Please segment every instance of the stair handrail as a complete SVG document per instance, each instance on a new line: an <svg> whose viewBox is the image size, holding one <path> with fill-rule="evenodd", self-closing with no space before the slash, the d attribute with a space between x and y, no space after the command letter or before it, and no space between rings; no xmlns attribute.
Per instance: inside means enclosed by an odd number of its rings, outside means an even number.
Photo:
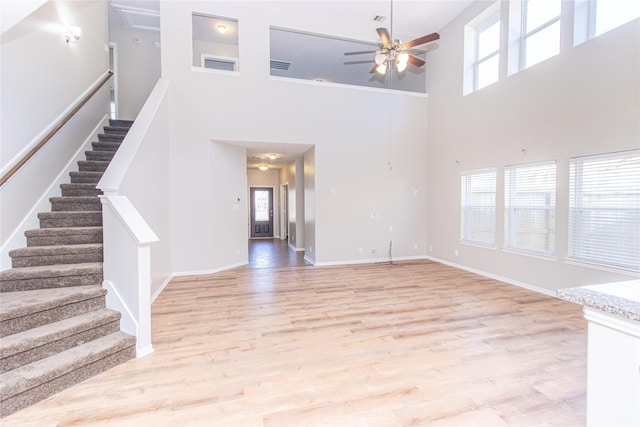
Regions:
<svg viewBox="0 0 640 427"><path fill-rule="evenodd" d="M76 114L111 78L114 74L112 70L108 70L104 77L94 85L94 86L87 95L83 97L69 113L59 120L57 124L28 152L4 175L0 179L0 187L7 181L30 159Z"/></svg>

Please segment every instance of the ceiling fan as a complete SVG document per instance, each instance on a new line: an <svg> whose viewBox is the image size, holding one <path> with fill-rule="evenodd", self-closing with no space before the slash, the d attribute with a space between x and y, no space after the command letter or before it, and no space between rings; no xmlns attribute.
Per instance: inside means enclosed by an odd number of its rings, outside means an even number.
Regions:
<svg viewBox="0 0 640 427"><path fill-rule="evenodd" d="M409 52L411 49L437 40L440 38L438 33L429 34L403 43L399 40L392 38L393 34L393 0L391 0L390 31L385 28L377 28L376 30L379 36L381 43L379 50L347 52L343 54L347 56L351 55L368 54L376 53L375 60L376 65L371 69L370 73L377 72L384 75L388 69L394 66L398 72L404 71L409 63L419 67L424 65L425 61Z"/></svg>

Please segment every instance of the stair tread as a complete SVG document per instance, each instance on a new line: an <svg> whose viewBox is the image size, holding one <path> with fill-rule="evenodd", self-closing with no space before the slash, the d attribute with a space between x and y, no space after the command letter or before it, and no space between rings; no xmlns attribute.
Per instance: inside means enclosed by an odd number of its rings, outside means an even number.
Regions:
<svg viewBox="0 0 640 427"><path fill-rule="evenodd" d="M38 218L50 218L70 216L74 216L83 217L87 215L101 215L103 211L50 211L48 212L42 212L38 213ZM78 227L72 227L75 228L80 228ZM57 227L60 228L62 227Z"/></svg>
<svg viewBox="0 0 640 427"><path fill-rule="evenodd" d="M40 278L47 278L69 276L88 274L94 274L102 271L103 264L98 262L93 263L64 264L24 267L16 268L0 271L0 279L5 280L31 278L29 279Z"/></svg>
<svg viewBox="0 0 640 427"><path fill-rule="evenodd" d="M119 331L72 348L13 370L0 375L0 399L6 399L66 374L121 350L135 345L135 337Z"/></svg>
<svg viewBox="0 0 640 427"><path fill-rule="evenodd" d="M95 189L96 185L93 183L64 183L60 184L61 189L62 188L83 188Z"/></svg>
<svg viewBox="0 0 640 427"><path fill-rule="evenodd" d="M11 335L2 338L0 342L0 358L3 358L27 351L51 342L75 335L81 332L112 322L119 320L121 316L119 312L105 308L98 310L91 311L79 315L61 320Z"/></svg>
<svg viewBox="0 0 640 427"><path fill-rule="evenodd" d="M2 321L31 314L72 303L106 295L106 289L98 286L79 286L75 287L68 287L9 292L3 293L0 299L0 320Z"/></svg>
<svg viewBox="0 0 640 427"><path fill-rule="evenodd" d="M58 254L73 254L102 251L104 245L100 243L92 243L90 244L53 245L49 246L33 246L16 249L9 252L9 257L27 256L50 255L53 253Z"/></svg>
<svg viewBox="0 0 640 427"><path fill-rule="evenodd" d="M104 174L102 172L90 171L71 171L73 172L69 172L70 176L77 175L87 175L96 176Z"/></svg>
<svg viewBox="0 0 640 427"><path fill-rule="evenodd" d="M82 202L93 202L100 199L99 198L98 196L56 196L54 197L50 197L50 201L52 202L57 201L62 201L71 202L75 201Z"/></svg>
<svg viewBox="0 0 640 427"><path fill-rule="evenodd" d="M25 235L29 237L32 236L41 236L62 235L85 234L91 234L102 233L103 227L99 226L88 226L86 227L66 227L44 228L34 229L25 231Z"/></svg>

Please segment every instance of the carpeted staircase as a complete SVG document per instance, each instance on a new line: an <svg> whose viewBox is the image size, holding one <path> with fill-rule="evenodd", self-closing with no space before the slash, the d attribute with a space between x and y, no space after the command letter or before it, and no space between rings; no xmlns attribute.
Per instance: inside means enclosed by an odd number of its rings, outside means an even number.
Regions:
<svg viewBox="0 0 640 427"><path fill-rule="evenodd" d="M93 151L85 151L86 161L78 161L79 171L70 173L71 183L61 184L62 196L50 198L52 211L39 213L40 229L26 231L27 247L11 251L12 269L0 272L0 417L4 417L123 362L135 356L135 338L120 331L120 313L107 309L105 301L106 290L102 288L103 251L102 242L102 210L96 186L133 122L112 119L97 142L93 142Z"/></svg>

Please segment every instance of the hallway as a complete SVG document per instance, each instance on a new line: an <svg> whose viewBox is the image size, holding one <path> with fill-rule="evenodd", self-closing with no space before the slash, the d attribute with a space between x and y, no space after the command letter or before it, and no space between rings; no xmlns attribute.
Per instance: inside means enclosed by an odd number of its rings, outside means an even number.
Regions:
<svg viewBox="0 0 640 427"><path fill-rule="evenodd" d="M249 239L249 262L245 268L253 269L254 268L268 268L294 266L308 266L312 264L304 260L304 251L297 252L288 246L287 240L275 239Z"/></svg>

